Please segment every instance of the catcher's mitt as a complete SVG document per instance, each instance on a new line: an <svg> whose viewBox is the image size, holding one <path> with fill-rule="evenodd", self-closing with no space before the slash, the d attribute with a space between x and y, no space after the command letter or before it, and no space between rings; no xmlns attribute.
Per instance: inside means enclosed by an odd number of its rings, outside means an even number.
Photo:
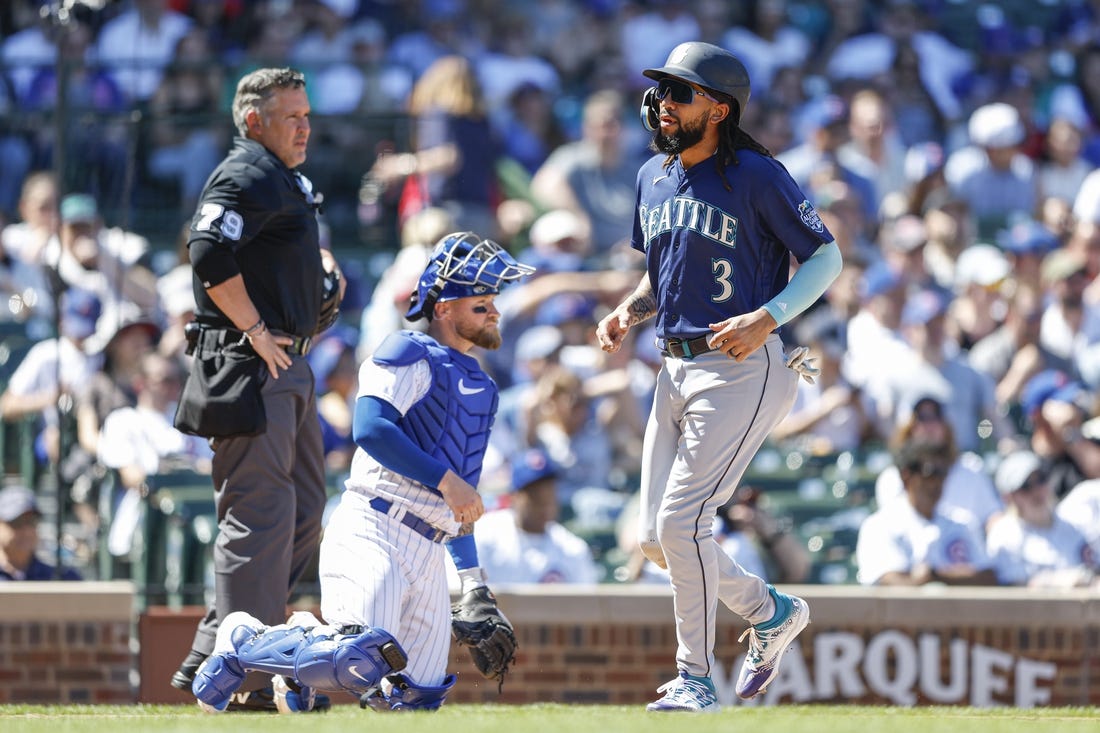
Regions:
<svg viewBox="0 0 1100 733"><path fill-rule="evenodd" d="M341 300L340 291L340 274L338 270L325 273L323 280L322 301L316 334L324 332L335 324L339 316Z"/></svg>
<svg viewBox="0 0 1100 733"><path fill-rule="evenodd" d="M452 633L457 642L468 648L473 663L485 678L498 681L498 692L502 687L508 668L514 663L517 644L512 626L496 606L495 598L487 587L483 586L467 592L452 607Z"/></svg>

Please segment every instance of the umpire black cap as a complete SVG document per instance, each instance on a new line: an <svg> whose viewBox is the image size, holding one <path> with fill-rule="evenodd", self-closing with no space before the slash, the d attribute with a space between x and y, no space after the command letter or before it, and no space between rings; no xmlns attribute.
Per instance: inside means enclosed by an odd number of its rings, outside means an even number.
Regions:
<svg viewBox="0 0 1100 733"><path fill-rule="evenodd" d="M642 72L646 77L659 81L667 77L672 77L690 82L733 98L739 104L735 119L740 120L741 113L749 99L751 91L750 79L743 63L727 50L713 44L702 42L685 42L675 47L670 53L664 66L654 69L647 69Z"/></svg>

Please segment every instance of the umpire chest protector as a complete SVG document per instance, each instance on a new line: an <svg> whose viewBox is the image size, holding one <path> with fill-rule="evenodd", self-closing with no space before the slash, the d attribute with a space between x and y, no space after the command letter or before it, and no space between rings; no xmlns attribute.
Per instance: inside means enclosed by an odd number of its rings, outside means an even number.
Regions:
<svg viewBox="0 0 1100 733"><path fill-rule="evenodd" d="M376 363L389 366L407 366L424 359L431 369L432 385L427 394L410 408L397 424L421 449L443 462L473 486L477 485L498 402L497 385L481 368L476 359L444 347L427 335L412 331L400 331L387 338L372 357Z"/></svg>

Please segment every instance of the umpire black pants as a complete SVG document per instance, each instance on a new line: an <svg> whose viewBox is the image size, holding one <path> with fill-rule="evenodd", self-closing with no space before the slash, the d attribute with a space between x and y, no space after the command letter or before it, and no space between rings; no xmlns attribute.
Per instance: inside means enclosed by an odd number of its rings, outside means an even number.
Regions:
<svg viewBox="0 0 1100 733"><path fill-rule="evenodd" d="M313 373L305 357L295 356L291 367L274 380L268 377L262 389L268 430L259 436L219 439L215 445L212 467L219 531L213 550L215 574L215 601L198 626L192 648L201 653L212 654L219 621L232 611L246 611L270 626L285 622L288 595L316 557L321 532L321 520L327 497L323 445L316 405ZM252 674L241 689L253 689L269 682Z"/></svg>

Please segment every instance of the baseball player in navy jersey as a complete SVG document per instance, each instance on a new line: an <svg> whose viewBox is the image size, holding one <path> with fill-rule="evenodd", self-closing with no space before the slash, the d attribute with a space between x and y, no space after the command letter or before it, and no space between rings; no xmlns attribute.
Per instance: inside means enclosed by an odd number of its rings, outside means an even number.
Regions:
<svg viewBox="0 0 1100 733"><path fill-rule="evenodd" d="M353 432L357 447L344 492L325 529L320 556L321 609L326 625L308 616L269 628L246 614L238 614L219 629L215 654L200 668L192 690L207 710L221 710L244 671L257 670L293 678L302 689L275 691L281 712L307 711L315 687L362 693L361 704L377 710L438 709L456 680L446 672L452 626L460 643L459 616L450 604L444 544L458 568L463 597L456 610L470 599L498 614L477 556L472 525L485 511L476 487L498 402L498 387L468 352L476 346L494 350L502 344L494 299L504 285L532 272L494 242L463 231L445 236L435 247L405 318L429 320L429 332L399 331L387 337L360 369Z"/></svg>
<svg viewBox="0 0 1100 733"><path fill-rule="evenodd" d="M629 329L652 317L664 358L644 439L639 540L646 556L670 572L677 632L677 677L659 688L662 697L648 706L651 711L716 711L719 707L713 681L715 622L718 600L748 621L748 651L736 684L737 695L747 699L762 693L775 676L783 653L810 620L805 601L778 591L721 552L711 533L716 511L730 499L756 451L793 404L799 373L812 380L815 370L801 347L786 355L777 329L815 302L841 270L840 252L812 206L780 163L738 126L751 89L745 67L729 52L707 43L689 42L675 47L663 67L643 71L658 84L645 93L641 110L644 124L654 133L652 147L659 153L643 165L637 177L637 209L631 245L645 254L648 271L632 294L597 325L597 336L605 352L619 349ZM792 278L788 269L791 254L801 263Z"/></svg>

